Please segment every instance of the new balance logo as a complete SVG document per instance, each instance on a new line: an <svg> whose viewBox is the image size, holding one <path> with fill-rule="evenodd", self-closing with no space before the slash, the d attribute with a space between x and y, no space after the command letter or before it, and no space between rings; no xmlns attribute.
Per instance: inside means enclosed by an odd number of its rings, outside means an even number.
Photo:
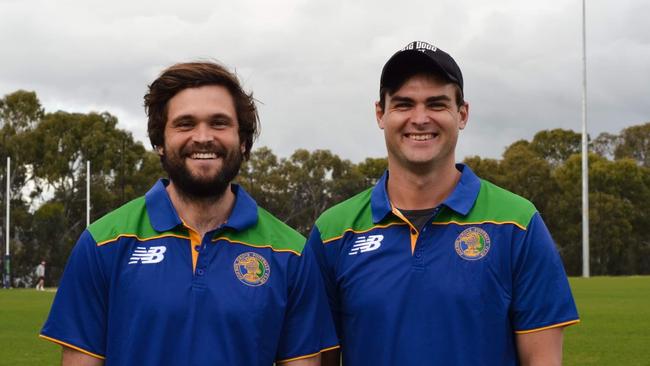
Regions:
<svg viewBox="0 0 650 366"><path fill-rule="evenodd" d="M134 264L139 262L143 264L152 264L161 262L164 258L164 254L166 251L166 246L154 246L149 248L143 247L136 247L132 255L129 260L128 264Z"/></svg>
<svg viewBox="0 0 650 366"><path fill-rule="evenodd" d="M375 250L379 248L384 237L383 235L372 235L368 236L359 236L350 250L349 255L355 255L357 254Z"/></svg>

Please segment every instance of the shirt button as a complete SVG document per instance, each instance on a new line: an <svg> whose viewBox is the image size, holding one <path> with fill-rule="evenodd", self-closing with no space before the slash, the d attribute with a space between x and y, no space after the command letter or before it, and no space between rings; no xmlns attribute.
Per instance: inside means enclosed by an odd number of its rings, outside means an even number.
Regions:
<svg viewBox="0 0 650 366"><path fill-rule="evenodd" d="M199 276L203 276L205 272L204 269L198 269L197 271L197 275Z"/></svg>
<svg viewBox="0 0 650 366"><path fill-rule="evenodd" d="M412 235L416 235L417 233L417 231L413 228L411 228L411 233Z"/></svg>
<svg viewBox="0 0 650 366"><path fill-rule="evenodd" d="M416 252L415 255L416 258L420 258L421 257L421 253L420 252Z"/></svg>

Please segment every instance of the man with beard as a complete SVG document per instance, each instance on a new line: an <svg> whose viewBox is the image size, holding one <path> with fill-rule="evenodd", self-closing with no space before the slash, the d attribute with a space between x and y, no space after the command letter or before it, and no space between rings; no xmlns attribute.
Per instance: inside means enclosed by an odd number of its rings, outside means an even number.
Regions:
<svg viewBox="0 0 650 366"><path fill-rule="evenodd" d="M43 328L41 337L63 345L63 365L270 365L274 363L290 365L319 365L321 352L338 346L320 277L310 248L304 247L304 238L263 209L239 186L230 182L236 177L243 159L248 157L258 130L258 117L252 94L245 94L235 75L218 64L203 62L178 64L167 69L150 86L145 99L149 137L170 179L159 180L145 196L132 201L89 226L81 236L70 257L48 319Z"/></svg>

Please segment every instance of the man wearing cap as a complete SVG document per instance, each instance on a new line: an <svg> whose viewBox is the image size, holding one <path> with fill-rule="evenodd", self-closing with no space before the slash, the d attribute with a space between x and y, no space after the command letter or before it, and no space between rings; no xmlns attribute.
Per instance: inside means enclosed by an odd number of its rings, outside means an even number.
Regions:
<svg viewBox="0 0 650 366"><path fill-rule="evenodd" d="M455 149L459 131L467 126L469 107L463 96L463 78L459 67L448 54L425 42L412 42L389 59L381 72L379 100L376 104L376 119L385 136L388 158L388 169L375 186L327 210L316 222L307 244L313 247L323 275L340 343L345 366L444 365L560 365L562 357L562 328L579 320L563 266L550 235L535 207L528 201L477 177L468 166L455 163ZM325 355L323 365L338 365L338 350Z"/></svg>
<svg viewBox="0 0 650 366"><path fill-rule="evenodd" d="M305 238L265 211L239 186L233 183L243 158L248 158L258 129L258 118L253 96L243 90L236 76L219 64L208 62L173 64L151 84L144 101L149 118L148 134L170 179L160 179L146 195L128 203L90 225L82 234L69 259L48 319L41 332L41 337L63 345L63 366L110 365L158 366L203 365L269 366L273 363L296 366L319 366L321 351L337 347L337 341L320 275L312 251L304 246Z"/></svg>

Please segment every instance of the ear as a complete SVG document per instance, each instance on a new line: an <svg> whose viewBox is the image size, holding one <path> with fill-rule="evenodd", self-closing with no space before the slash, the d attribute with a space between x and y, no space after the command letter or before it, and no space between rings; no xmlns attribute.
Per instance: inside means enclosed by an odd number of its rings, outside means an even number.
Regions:
<svg viewBox="0 0 650 366"><path fill-rule="evenodd" d="M240 146L240 150L243 155L246 151L246 148L245 143L241 143Z"/></svg>
<svg viewBox="0 0 650 366"><path fill-rule="evenodd" d="M385 113L379 101L375 102L375 108L376 120L380 129L384 130L384 125L383 118Z"/></svg>
<svg viewBox="0 0 650 366"><path fill-rule="evenodd" d="M468 121L469 115L469 105L467 102L463 102L465 103L459 108L460 119L459 124L459 130L463 130L466 126Z"/></svg>
<svg viewBox="0 0 650 366"><path fill-rule="evenodd" d="M163 156L164 154L164 148L161 146L157 146L155 149L157 154L160 156Z"/></svg>

